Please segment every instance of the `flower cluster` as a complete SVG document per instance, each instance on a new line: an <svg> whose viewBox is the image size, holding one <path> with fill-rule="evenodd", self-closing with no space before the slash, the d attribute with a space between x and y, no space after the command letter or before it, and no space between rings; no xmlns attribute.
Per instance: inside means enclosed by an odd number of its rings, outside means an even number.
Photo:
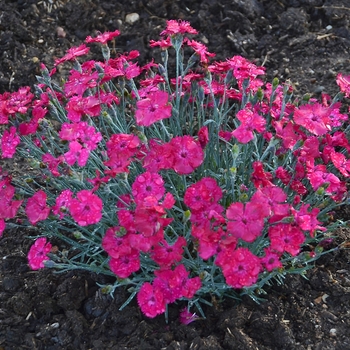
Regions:
<svg viewBox="0 0 350 350"><path fill-rule="evenodd" d="M315 99L294 100L292 88L275 80L272 84L262 81L264 70L241 56L235 56L223 62L215 61L205 45L192 39L197 32L188 22L170 20L159 41L151 41L150 45L162 51L163 64L150 63L140 67L136 61L140 53L136 51L111 57L107 43L119 35L119 31L103 33L68 51L49 73L45 65L34 95L27 86L16 92L0 94L0 122L4 129L1 139L1 158L11 158L17 153L29 160L33 173L13 177L0 169L0 235L5 229L6 221L29 226L40 235L28 253L29 264L33 270L48 266L63 270L82 269L116 276L116 282L110 289L111 294L118 286L129 285L143 313L150 318L167 312L167 305L184 299L201 311L200 302L210 303L205 299L210 294L218 297L247 294L255 299L255 292L273 280L280 282L287 273L304 273L323 252L328 233L339 224L331 221L333 208L347 202L347 179L350 175L349 145L347 120L338 97L333 100L325 94L320 102ZM87 44L101 44L104 61L80 61L89 51ZM47 238L56 237L71 244L74 254L52 250ZM60 85L55 82L56 66L74 64L66 81ZM337 82L343 95L350 97L350 77L339 74ZM198 318L186 308L181 313L182 322L187 324ZM171 58L175 64L175 76L171 77L168 69ZM194 51L185 65L186 53L190 50Z"/></svg>

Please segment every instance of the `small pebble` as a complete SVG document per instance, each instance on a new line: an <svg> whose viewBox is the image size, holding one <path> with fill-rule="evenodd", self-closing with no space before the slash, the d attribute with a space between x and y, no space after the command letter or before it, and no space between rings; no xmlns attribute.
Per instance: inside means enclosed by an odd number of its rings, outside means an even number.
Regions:
<svg viewBox="0 0 350 350"><path fill-rule="evenodd" d="M56 29L56 33L58 37L63 38L64 38L66 37L66 33L62 27L57 27Z"/></svg>
<svg viewBox="0 0 350 350"><path fill-rule="evenodd" d="M133 24L138 21L140 17L139 14L135 13L131 13L126 15L125 22L132 25Z"/></svg>
<svg viewBox="0 0 350 350"><path fill-rule="evenodd" d="M40 44L44 43L44 40L43 39L39 39L37 42Z"/></svg>
<svg viewBox="0 0 350 350"><path fill-rule="evenodd" d="M329 333L331 337L336 337L337 330L335 328L331 328L333 329L330 329Z"/></svg>

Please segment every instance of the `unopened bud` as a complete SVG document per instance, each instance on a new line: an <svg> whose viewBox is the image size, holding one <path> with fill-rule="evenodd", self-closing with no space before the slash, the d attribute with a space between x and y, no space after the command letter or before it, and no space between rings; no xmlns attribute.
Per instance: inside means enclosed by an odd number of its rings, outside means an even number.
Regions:
<svg viewBox="0 0 350 350"><path fill-rule="evenodd" d="M259 88L256 94L257 95L257 99L260 101L262 101L264 94L263 95L263 90L260 88Z"/></svg>
<svg viewBox="0 0 350 350"><path fill-rule="evenodd" d="M272 86L274 90L275 89L278 87L279 83L279 79L276 77L275 77L272 82Z"/></svg>
<svg viewBox="0 0 350 350"><path fill-rule="evenodd" d="M82 233L79 231L75 231L74 230L73 235L77 240L79 239L82 239L83 237Z"/></svg>
<svg viewBox="0 0 350 350"><path fill-rule="evenodd" d="M190 210L186 210L184 213L184 220L185 222L189 220L191 216L191 211Z"/></svg>
<svg viewBox="0 0 350 350"><path fill-rule="evenodd" d="M248 197L247 193L242 193L239 197L239 201L243 202L243 203L247 202L249 198Z"/></svg>
<svg viewBox="0 0 350 350"><path fill-rule="evenodd" d="M325 192L325 188L322 186L321 186L317 189L316 194L319 196L323 196Z"/></svg>

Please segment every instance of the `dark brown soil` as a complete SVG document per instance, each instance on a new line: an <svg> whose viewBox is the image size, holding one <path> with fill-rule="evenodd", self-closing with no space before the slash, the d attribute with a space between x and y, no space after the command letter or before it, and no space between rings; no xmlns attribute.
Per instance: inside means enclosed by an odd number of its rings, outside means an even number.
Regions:
<svg viewBox="0 0 350 350"><path fill-rule="evenodd" d="M336 244L343 242L345 247L323 257L307 275L308 280L296 275L288 277L284 286L274 286L267 291L266 302L259 305L248 299L237 305L227 301L212 308L205 309L207 319L197 321L187 326L180 324L178 320L180 305L171 305L169 312L169 323L165 324L164 316L151 320L143 316L134 301L120 312L119 308L126 299L127 293L118 290L113 299L101 293L95 282L106 283L106 277L79 272L58 275L46 270L37 272L30 271L25 257L32 240L27 238L27 232L13 229L6 231L0 242L0 349L171 349L212 350L227 349L298 349L304 350L350 349L350 250L345 248L350 240L349 228L337 232ZM39 62L43 62L51 69L54 59L62 56L67 49L80 43L88 36L100 31L119 29L123 34L116 40L116 50L122 52L139 49L143 63L153 58L147 42L151 39L156 40L167 19L185 19L200 32L199 38L207 44L210 52L216 52L218 61L239 54L267 67L267 78L277 77L281 80L291 79L297 94L310 93L317 97L322 91L334 95L337 91L335 76L339 71L350 75L350 9L348 0L206 0L202 1L150 0L39 0L1 0L0 5L0 92L13 91L24 85L33 86L36 82L35 75L39 75ZM140 19L132 24L126 23L126 14L137 13ZM339 213L340 218L348 220L350 216L348 208Z"/></svg>

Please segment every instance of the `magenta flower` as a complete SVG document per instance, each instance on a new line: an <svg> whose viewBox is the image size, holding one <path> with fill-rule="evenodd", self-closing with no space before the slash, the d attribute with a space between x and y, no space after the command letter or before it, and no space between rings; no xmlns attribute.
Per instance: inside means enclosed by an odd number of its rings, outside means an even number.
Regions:
<svg viewBox="0 0 350 350"><path fill-rule="evenodd" d="M142 204L145 198L150 196L154 198L159 201L163 197L165 193L164 181L160 175L156 173L146 172L139 175L135 180L132 186L132 193L134 197L136 203Z"/></svg>
<svg viewBox="0 0 350 350"><path fill-rule="evenodd" d="M6 179L0 181L0 219L8 219L13 218L15 217L18 210L23 201L24 200L13 200L13 198L15 194L15 187L11 185L10 181L11 181L9 177L4 178Z"/></svg>
<svg viewBox="0 0 350 350"><path fill-rule="evenodd" d="M89 52L90 48L85 45L86 44L81 44L80 46L71 48L66 51L66 55L59 59L55 61L55 66L56 66L64 62L76 59L78 57L84 55Z"/></svg>
<svg viewBox="0 0 350 350"><path fill-rule="evenodd" d="M315 167L308 172L307 176L313 189L313 190L317 190L320 186L324 186L325 188L326 193L333 193L339 190L341 182L339 178L335 175L332 173L328 172L325 165L320 164Z"/></svg>
<svg viewBox="0 0 350 350"><path fill-rule="evenodd" d="M81 226L85 226L98 223L102 217L102 213L103 203L101 199L97 195L92 193L92 191L86 190L82 190L77 193L77 198L71 199L69 207L70 212L74 220Z"/></svg>
<svg viewBox="0 0 350 350"><path fill-rule="evenodd" d="M75 164L77 162L80 167L81 167L85 166L88 160L90 153L90 151L82 146L79 142L75 141L71 141L69 145L69 151L64 154L64 157L67 164L71 166Z"/></svg>
<svg viewBox="0 0 350 350"><path fill-rule="evenodd" d="M192 34L198 34L198 31L191 27L190 23L188 21L178 20L168 20L166 29L159 34L163 36L166 35L183 34L187 33Z"/></svg>
<svg viewBox="0 0 350 350"><path fill-rule="evenodd" d="M149 142L149 149L146 156L143 159L143 167L148 171L153 172L157 172L162 169L171 169L173 162L173 154L171 145L168 143L164 144L156 141L152 138Z"/></svg>
<svg viewBox="0 0 350 350"><path fill-rule="evenodd" d="M136 123L141 126L149 126L158 121L170 117L172 108L169 102L169 96L167 92L162 91L158 91L150 92L147 97L142 99L138 101L136 105L137 109L135 115Z"/></svg>
<svg viewBox="0 0 350 350"><path fill-rule="evenodd" d="M87 89L97 87L98 71L92 72L89 71L83 72L72 70L69 79L64 86L64 91L67 97L70 97L76 95L82 96Z"/></svg>
<svg viewBox="0 0 350 350"><path fill-rule="evenodd" d="M167 269L155 270L156 277L153 283L154 287L158 287L162 292L164 299L166 303L171 303L180 298L183 297L190 299L194 296L197 291L201 288L201 282L199 277L188 278L189 274L184 265L180 264L173 269L175 270Z"/></svg>
<svg viewBox="0 0 350 350"><path fill-rule="evenodd" d="M66 110L68 111L67 118L74 122L78 122L84 114L93 117L99 115L101 111L101 105L100 101L97 97L91 96L84 97L78 96L72 96L69 100L66 106Z"/></svg>
<svg viewBox="0 0 350 350"><path fill-rule="evenodd" d="M228 250L220 252L215 260L215 264L221 267L224 276L226 280L226 283L234 288L239 289L244 287L248 287L255 283L258 279L259 274L261 270L261 264L260 259L256 256L247 248L240 247L233 251Z"/></svg>
<svg viewBox="0 0 350 350"><path fill-rule="evenodd" d="M349 159L343 154L335 151L331 153L331 159L335 167L340 171L343 176L348 177L350 176L350 159Z"/></svg>
<svg viewBox="0 0 350 350"><path fill-rule="evenodd" d="M149 282L145 282L141 287L137 295L137 300L142 312L148 317L153 318L160 314L165 312L166 305L162 291L158 288L156 286L152 286Z"/></svg>
<svg viewBox="0 0 350 350"><path fill-rule="evenodd" d="M54 206L52 207L52 211L55 215L59 215L60 219L62 219L69 209L71 200L73 195L72 191L68 189L61 192L61 194L56 198L56 202Z"/></svg>
<svg viewBox="0 0 350 350"><path fill-rule="evenodd" d="M337 76L336 81L339 87L340 87L340 91L344 93L346 97L350 97L350 75L346 75L345 77L342 73L339 73Z"/></svg>
<svg viewBox="0 0 350 350"><path fill-rule="evenodd" d="M179 175L188 174L192 173L195 169L201 165L204 159L204 154L202 149L199 143L191 136L186 135L181 137L182 136L174 137L170 142L171 147L172 145L174 160L173 168Z"/></svg>
<svg viewBox="0 0 350 350"><path fill-rule="evenodd" d="M122 158L126 160L136 155L141 144L140 139L136 135L130 134L113 134L107 142L107 155L110 157Z"/></svg>
<svg viewBox="0 0 350 350"><path fill-rule="evenodd" d="M245 144L252 140L254 137L253 131L255 130L261 134L265 130L266 120L261 116L259 114L248 109L244 109L239 111L235 117L242 122L232 133L232 137L233 136L241 143Z"/></svg>
<svg viewBox="0 0 350 350"><path fill-rule="evenodd" d="M28 122L24 122L19 125L19 133L22 135L26 135L35 134L39 125L39 121L43 119L48 112L48 110L43 108L41 107L43 106L37 106L33 108L32 113L32 119Z"/></svg>
<svg viewBox="0 0 350 350"><path fill-rule="evenodd" d="M285 223L281 223L269 227L268 234L271 243L270 245L271 249L277 252L281 253L288 252L293 256L295 256L300 252L301 246L304 242L305 238L304 234L298 226Z"/></svg>
<svg viewBox="0 0 350 350"><path fill-rule="evenodd" d="M109 41L120 35L120 32L117 30L113 31L115 32L106 32L98 34L97 37L93 38L90 36L86 37L85 42L90 43L100 43L104 45L106 45L108 41Z"/></svg>
<svg viewBox="0 0 350 350"><path fill-rule="evenodd" d="M184 202L190 209L195 211L207 209L211 205L218 202L222 197L222 191L220 187L214 179L209 177L204 177L196 183L190 186L186 191L184 197Z"/></svg>
<svg viewBox="0 0 350 350"><path fill-rule="evenodd" d="M120 258L122 256L126 256L130 255L133 249L129 242L129 234L123 235L120 231L120 227L110 227L106 232L102 240L102 247L108 254L111 258L116 259Z"/></svg>
<svg viewBox="0 0 350 350"><path fill-rule="evenodd" d="M151 257L161 268L165 268L170 267L178 262L180 262L183 257L183 250L187 243L184 237L179 236L173 245L169 245L167 241L163 240L153 247L151 253Z"/></svg>
<svg viewBox="0 0 350 350"><path fill-rule="evenodd" d="M60 157L56 158L51 154L49 153L47 153L42 156L42 161L47 165L49 170L53 176L57 177L61 175L59 171L58 172L58 167L64 160L63 156L58 156Z"/></svg>
<svg viewBox="0 0 350 350"><path fill-rule="evenodd" d="M280 262L280 257L281 253L278 253L274 251L269 247L268 248L264 248L265 256L261 258L261 262L265 269L270 272L275 269L278 268L282 268L283 266L281 260Z"/></svg>
<svg viewBox="0 0 350 350"><path fill-rule="evenodd" d="M235 202L230 205L226 211L226 215L229 220L227 225L227 229L232 235L245 241L250 243L254 241L257 237L261 235L264 225L264 219L269 213L269 208L262 204L251 202L244 204L240 202Z"/></svg>
<svg viewBox="0 0 350 350"><path fill-rule="evenodd" d="M190 40L186 38L184 41L187 45L191 47L200 58L200 62L206 64L209 62L208 57L213 57L217 54L208 52L207 47L207 46L199 42L194 40Z"/></svg>
<svg viewBox="0 0 350 350"><path fill-rule="evenodd" d="M294 121L297 125L301 125L306 129L313 134L318 136L325 134L331 130L331 122L330 115L332 111L331 108L325 107L318 103L310 104L303 105L294 111Z"/></svg>
<svg viewBox="0 0 350 350"><path fill-rule="evenodd" d="M51 251L52 246L51 243L47 242L47 240L45 237L38 238L31 247L28 254L28 259L29 265L32 270L37 270L41 268L44 268L44 262L48 260L47 254Z"/></svg>
<svg viewBox="0 0 350 350"><path fill-rule="evenodd" d="M191 314L187 308L185 308L181 310L179 318L181 323L187 325L199 319L201 318L195 314L197 313L192 313Z"/></svg>
<svg viewBox="0 0 350 350"><path fill-rule="evenodd" d="M32 197L28 199L25 210L27 216L31 224L34 225L38 222L44 220L48 217L50 212L50 208L46 205L46 202L47 196L45 192L41 190L37 191Z"/></svg>
<svg viewBox="0 0 350 350"><path fill-rule="evenodd" d="M112 257L109 262L109 266L111 270L114 274L120 278L125 278L129 277L132 273L137 271L141 268L140 261L139 251L135 249L131 249L129 253L125 255L120 255L119 257L115 258Z"/></svg>
<svg viewBox="0 0 350 350"><path fill-rule="evenodd" d="M3 135L1 141L2 157L5 158L12 158L16 151L16 147L20 144L20 138L18 135L14 126L10 126L10 131L6 130L4 130Z"/></svg>

